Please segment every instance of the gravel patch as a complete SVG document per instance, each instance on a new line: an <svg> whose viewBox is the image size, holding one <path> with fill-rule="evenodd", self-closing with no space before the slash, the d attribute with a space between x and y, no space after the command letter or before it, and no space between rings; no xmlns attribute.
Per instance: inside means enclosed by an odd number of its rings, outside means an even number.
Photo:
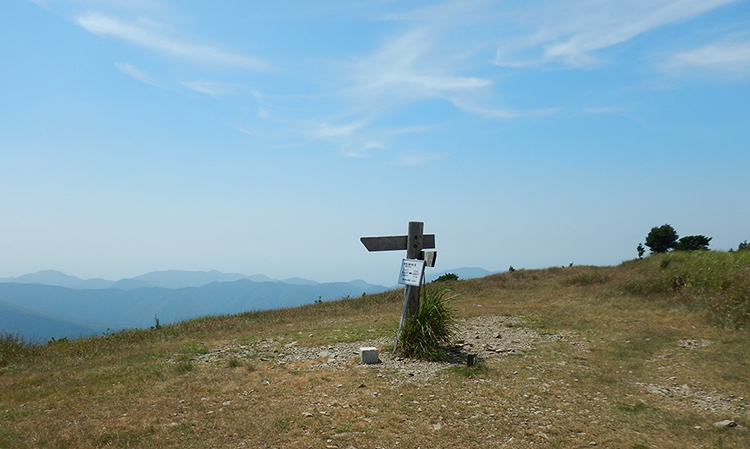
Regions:
<svg viewBox="0 0 750 449"><path fill-rule="evenodd" d="M637 383L642 387L650 394L673 400L684 401L692 406L695 410L722 414L739 415L746 415L750 416L750 409L745 398L727 395L714 391L708 391L701 389L694 389L685 384L678 386L669 386L646 383Z"/></svg>
<svg viewBox="0 0 750 449"><path fill-rule="evenodd" d="M312 347L300 346L298 342L279 339L266 339L251 345L228 345L215 349L208 353L194 356L193 361L209 364L223 363L232 358L252 358L284 364L307 362L312 369L347 370L356 369L371 369L394 372L403 380L424 380L433 376L439 371L451 366L466 364L467 354L476 354L478 362L494 359L529 350L540 335L531 329L522 327L523 319L519 317L497 316L484 316L458 320L458 327L450 353L449 362L430 362L396 357L389 351L379 350L379 364L366 365L360 363L360 347L381 348L394 345L395 337L381 337L369 340ZM552 336L557 339L562 337Z"/></svg>

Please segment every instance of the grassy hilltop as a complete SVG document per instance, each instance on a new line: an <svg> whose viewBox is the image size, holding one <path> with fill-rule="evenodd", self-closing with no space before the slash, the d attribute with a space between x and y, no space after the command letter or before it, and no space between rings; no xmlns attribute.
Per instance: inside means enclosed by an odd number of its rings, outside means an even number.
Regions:
<svg viewBox="0 0 750 449"><path fill-rule="evenodd" d="M471 280L445 283L458 319L471 324L464 345L482 333L511 345L529 337L530 347L493 352L485 343L479 365L471 369L459 364L425 375L416 364L408 374L389 363L363 368L352 353L342 366L327 363L329 352L346 342L392 341L401 311L403 295L401 290L290 309L200 319L146 330L133 330L92 338L30 346L8 334L0 337L0 448L81 448L118 447L201 448L205 447L358 448L475 447L750 448L750 250L731 253L701 251L668 253L609 267L572 267L514 271ZM505 317L503 328L483 329L486 317ZM738 427L715 426L721 420L732 420ZM309 356L292 360L287 357L292 350ZM380 343L382 355L390 348Z"/></svg>

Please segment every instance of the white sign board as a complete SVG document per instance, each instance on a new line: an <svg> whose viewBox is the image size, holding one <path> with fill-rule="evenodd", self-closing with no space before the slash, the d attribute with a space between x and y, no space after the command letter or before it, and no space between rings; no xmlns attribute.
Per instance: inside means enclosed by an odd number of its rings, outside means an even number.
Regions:
<svg viewBox="0 0 750 449"><path fill-rule="evenodd" d="M403 285L418 286L420 285L425 262L421 260L403 259L400 273L398 283Z"/></svg>

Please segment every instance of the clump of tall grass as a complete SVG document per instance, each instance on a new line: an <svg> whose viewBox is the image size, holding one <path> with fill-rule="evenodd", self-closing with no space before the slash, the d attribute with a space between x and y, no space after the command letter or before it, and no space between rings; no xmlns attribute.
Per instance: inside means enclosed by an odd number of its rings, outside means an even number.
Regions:
<svg viewBox="0 0 750 449"><path fill-rule="evenodd" d="M34 353L36 347L32 344L18 335L4 331L0 331L0 368L4 368L17 361Z"/></svg>
<svg viewBox="0 0 750 449"><path fill-rule="evenodd" d="M611 278L611 276L603 272L599 268L595 268L574 275L566 278L561 281L561 285L569 286L578 285L583 286L607 283Z"/></svg>
<svg viewBox="0 0 750 449"><path fill-rule="evenodd" d="M397 353L404 357L436 361L447 359L447 351L445 347L451 340L456 330L456 320L453 311L450 306L450 300L446 298L443 290L433 288L428 291L426 286L418 310L407 318L402 329Z"/></svg>
<svg viewBox="0 0 750 449"><path fill-rule="evenodd" d="M713 251L676 251L665 254L654 255L642 260L634 261L641 275L636 279L624 282L622 286L625 291L634 294L646 296L658 295L668 297L690 307L705 312L715 323L737 329L750 327L750 251L723 252Z"/></svg>

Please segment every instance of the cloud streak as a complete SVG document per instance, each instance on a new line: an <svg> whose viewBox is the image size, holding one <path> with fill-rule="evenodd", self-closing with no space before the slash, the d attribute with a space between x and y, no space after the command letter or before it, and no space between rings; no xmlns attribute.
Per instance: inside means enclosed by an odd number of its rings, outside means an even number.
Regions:
<svg viewBox="0 0 750 449"><path fill-rule="evenodd" d="M210 81L186 81L181 83L184 86L192 90L217 98L224 95L230 94L243 89L242 87L228 84L227 83Z"/></svg>
<svg viewBox="0 0 750 449"><path fill-rule="evenodd" d="M733 77L741 77L750 76L750 41L742 42L728 42L716 43L704 46L688 51L678 53L672 56L659 67L665 72L672 75L678 75L693 71L701 71L720 72Z"/></svg>
<svg viewBox="0 0 750 449"><path fill-rule="evenodd" d="M87 13L76 18L75 23L84 29L94 34L112 38L175 58L201 64L238 68L254 71L266 71L271 69L270 64L260 59L224 50L215 46L196 43L166 35L158 24L142 22L136 23L123 21L101 13Z"/></svg>
<svg viewBox="0 0 750 449"><path fill-rule="evenodd" d="M452 55L440 55L439 44L441 37L433 27L424 26L386 40L378 51L361 58L351 65L351 78L354 86L348 93L367 103L380 103L384 106L399 104L435 98L447 98L467 92L492 86L490 79L474 76L457 75Z"/></svg>
<svg viewBox="0 0 750 449"><path fill-rule="evenodd" d="M245 127L258 134L277 126L297 138L337 146L340 154L351 157L367 156L376 148L415 148L419 139L393 133L394 118L405 121L402 127L449 127L468 116L497 121L554 114L571 108L568 97L552 95L531 102L511 90L525 85L525 75L549 80L543 72L562 68L568 69L566 75L575 76L576 70L606 69L607 63L624 65L654 58L636 54L643 46L622 46L623 52L605 51L657 29L686 22L736 0L531 0L522 3L497 0L453 0L423 3L426 7L388 6L378 18L353 17L368 29L368 47L352 47L291 29L282 21L268 34L253 34L251 38L302 46L311 53L294 52L294 60L274 60L281 45L260 55L273 55L265 59L231 51L221 43L208 44L184 31L163 13L178 7L163 3L154 17L156 9L130 8L125 0L113 0L119 6L107 9L109 1L85 0L72 2L89 11L70 15L78 26L95 35L116 40L165 57L159 63L190 62L202 68L237 68L250 73L232 74L225 77L218 71L194 71L181 67L156 73L174 73L172 83L223 101L230 96L240 97L255 89L264 91L264 100L253 120L267 122L264 128ZM750 70L750 42L714 43L675 54L657 68L663 73L677 75L701 69L744 77ZM315 59L315 48L293 41L309 35L331 46L330 59ZM147 84L157 85L147 72L129 63L116 63L119 71ZM681 42L670 42L667 51L655 32L657 45L649 51L665 54ZM585 113L617 113L607 108L592 108ZM274 80L257 77L258 72L274 71ZM302 86L311 90L295 92L289 86ZM438 102L435 115L430 108ZM326 14L315 17L326 20Z"/></svg>
<svg viewBox="0 0 750 449"><path fill-rule="evenodd" d="M124 74L129 76L141 82L157 87L161 87L161 85L150 76L140 69L132 64L128 63L123 63L119 62L115 63L115 67Z"/></svg>
<svg viewBox="0 0 750 449"><path fill-rule="evenodd" d="M545 13L534 14L529 11L520 14L524 17L535 17L528 20L529 30L511 38L509 42L498 46L494 64L506 67L519 68L559 61L567 66L576 67L590 66L598 62L595 52L630 40L650 30L692 18L718 7L737 1L735 0L647 0L631 1L580 0L548 3ZM528 54L537 54L533 57L523 56Z"/></svg>

